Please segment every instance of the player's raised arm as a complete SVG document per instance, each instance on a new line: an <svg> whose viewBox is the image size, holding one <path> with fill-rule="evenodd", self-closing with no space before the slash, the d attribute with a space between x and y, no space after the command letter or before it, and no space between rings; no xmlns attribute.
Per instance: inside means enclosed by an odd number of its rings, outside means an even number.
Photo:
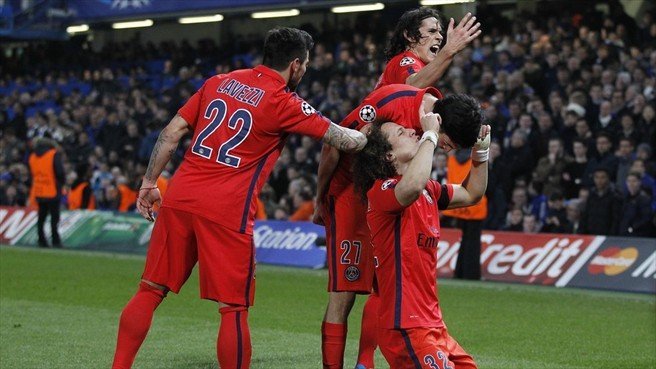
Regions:
<svg viewBox="0 0 656 369"><path fill-rule="evenodd" d="M358 131L340 126L331 122L329 127L322 139L322 141L338 149L338 150L351 153L359 151L363 149L367 142L366 136L362 133Z"/></svg>
<svg viewBox="0 0 656 369"><path fill-rule="evenodd" d="M476 17L469 13L467 13L455 28L454 25L454 19L451 17L447 31L447 40L445 45L436 55L434 59L418 72L408 77L406 83L419 88L423 88L435 85L438 80L442 77L450 65L455 55L466 47L476 38L481 34L480 23L476 21Z"/></svg>
<svg viewBox="0 0 656 369"><path fill-rule="evenodd" d="M425 114L424 105L422 102L419 112L420 120L424 134L422 138L422 142L416 154L409 165L395 189L395 195L399 203L403 206L408 206L417 200L429 180L432 167L432 161L433 153L438 143L438 133L440 129L441 121L440 115L430 112Z"/></svg>
<svg viewBox="0 0 656 369"><path fill-rule="evenodd" d="M487 188L488 172L488 163L490 140L490 125L483 125L478 139L472 150L471 158L472 160L472 165L468 175L461 185L453 185L453 196L448 208L449 209L473 205L479 202L483 196Z"/></svg>
<svg viewBox="0 0 656 369"><path fill-rule="evenodd" d="M156 185L157 180L166 165L170 160L178 145L180 140L189 130L189 126L185 120L177 113L169 123L160 133L157 141L152 151L148 166L139 192L139 196L137 200L137 209L142 216L153 222L152 207L154 203L161 201L161 197Z"/></svg>

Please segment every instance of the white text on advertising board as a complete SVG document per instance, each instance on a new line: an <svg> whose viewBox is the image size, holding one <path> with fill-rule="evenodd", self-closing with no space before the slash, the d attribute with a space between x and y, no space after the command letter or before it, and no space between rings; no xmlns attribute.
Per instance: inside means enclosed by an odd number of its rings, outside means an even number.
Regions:
<svg viewBox="0 0 656 369"><path fill-rule="evenodd" d="M308 250L314 247L318 234L314 232L304 232L298 227L291 229L286 229L283 231L275 230L266 225L257 227L254 231L254 241L257 248L263 248L295 250Z"/></svg>

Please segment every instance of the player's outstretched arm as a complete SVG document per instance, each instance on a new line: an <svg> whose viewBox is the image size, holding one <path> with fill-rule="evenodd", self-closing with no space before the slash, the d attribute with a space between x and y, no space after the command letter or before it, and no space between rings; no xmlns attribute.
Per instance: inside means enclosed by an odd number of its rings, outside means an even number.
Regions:
<svg viewBox="0 0 656 369"><path fill-rule="evenodd" d="M141 215L148 220L153 221L152 208L153 204L161 200L156 184L158 178L175 151L181 138L189 131L189 125L181 116L177 114L160 133L157 141L153 149L146 172L144 176L137 201L137 209Z"/></svg>
<svg viewBox="0 0 656 369"><path fill-rule="evenodd" d="M490 125L483 125L478 140L472 149L472 166L468 175L461 185L453 185L453 196L448 208L449 209L473 205L479 202L483 196L487 188L488 172L488 163L490 140Z"/></svg>
<svg viewBox="0 0 656 369"><path fill-rule="evenodd" d="M363 149L367 142L366 136L362 133L356 130L343 127L333 123L332 122L324 135L322 141L336 148L341 151L352 153L357 152Z"/></svg>
<svg viewBox="0 0 656 369"><path fill-rule="evenodd" d="M444 46L437 54L434 60L428 64L418 72L408 77L406 83L418 88L423 88L435 85L438 80L442 77L450 65L455 55L466 47L476 38L481 34L480 23L476 21L476 17L469 13L467 13L455 28L454 25L454 19L451 17L447 30L447 40Z"/></svg>

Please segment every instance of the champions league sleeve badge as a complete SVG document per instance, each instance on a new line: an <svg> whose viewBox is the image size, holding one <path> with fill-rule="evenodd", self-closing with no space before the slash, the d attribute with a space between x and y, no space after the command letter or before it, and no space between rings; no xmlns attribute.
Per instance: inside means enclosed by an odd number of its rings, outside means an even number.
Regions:
<svg viewBox="0 0 656 369"><path fill-rule="evenodd" d="M397 181L394 179L390 179L388 180L387 180L381 185L381 189L384 190L390 189L391 188L395 188L396 184Z"/></svg>
<svg viewBox="0 0 656 369"><path fill-rule="evenodd" d="M359 112L359 116L361 120L367 123L370 123L374 121L376 117L376 112L375 108L371 105L365 105L365 106L361 108Z"/></svg>
<svg viewBox="0 0 656 369"><path fill-rule="evenodd" d="M307 116L309 116L315 113L316 111L316 109L314 108L308 103L304 101L303 101L301 105L301 109L303 113Z"/></svg>
<svg viewBox="0 0 656 369"><path fill-rule="evenodd" d="M414 59L410 57L403 57L400 62L400 66L402 67L414 64L416 63L415 59Z"/></svg>

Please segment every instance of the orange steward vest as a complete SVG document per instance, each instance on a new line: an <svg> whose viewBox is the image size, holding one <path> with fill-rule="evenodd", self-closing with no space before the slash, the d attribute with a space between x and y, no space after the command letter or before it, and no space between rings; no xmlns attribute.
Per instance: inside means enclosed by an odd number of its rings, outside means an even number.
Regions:
<svg viewBox="0 0 656 369"><path fill-rule="evenodd" d="M487 199L485 194L477 204L471 206L460 208L441 211L444 215L456 218L470 220L484 220L487 216ZM458 184L462 183L469 173L471 166L471 159L462 164L458 163L454 155L448 156L447 169L447 182L450 184Z"/></svg>
<svg viewBox="0 0 656 369"><path fill-rule="evenodd" d="M56 149L50 149L41 156L37 156L36 153L32 153L29 158L29 165L32 177L32 190L35 198L54 198L58 195L56 179L54 167L54 157L56 153Z"/></svg>
<svg viewBox="0 0 656 369"><path fill-rule="evenodd" d="M68 198L69 210L81 209L82 203L83 193L85 189L89 186L88 182L82 182L77 186L70 191ZM87 209L93 210L96 209L95 198L91 193Z"/></svg>
<svg viewBox="0 0 656 369"><path fill-rule="evenodd" d="M136 203L137 197L137 192L133 190L128 186L124 184L118 185L118 190L120 194L120 202L118 210L121 212L127 212L132 205Z"/></svg>

